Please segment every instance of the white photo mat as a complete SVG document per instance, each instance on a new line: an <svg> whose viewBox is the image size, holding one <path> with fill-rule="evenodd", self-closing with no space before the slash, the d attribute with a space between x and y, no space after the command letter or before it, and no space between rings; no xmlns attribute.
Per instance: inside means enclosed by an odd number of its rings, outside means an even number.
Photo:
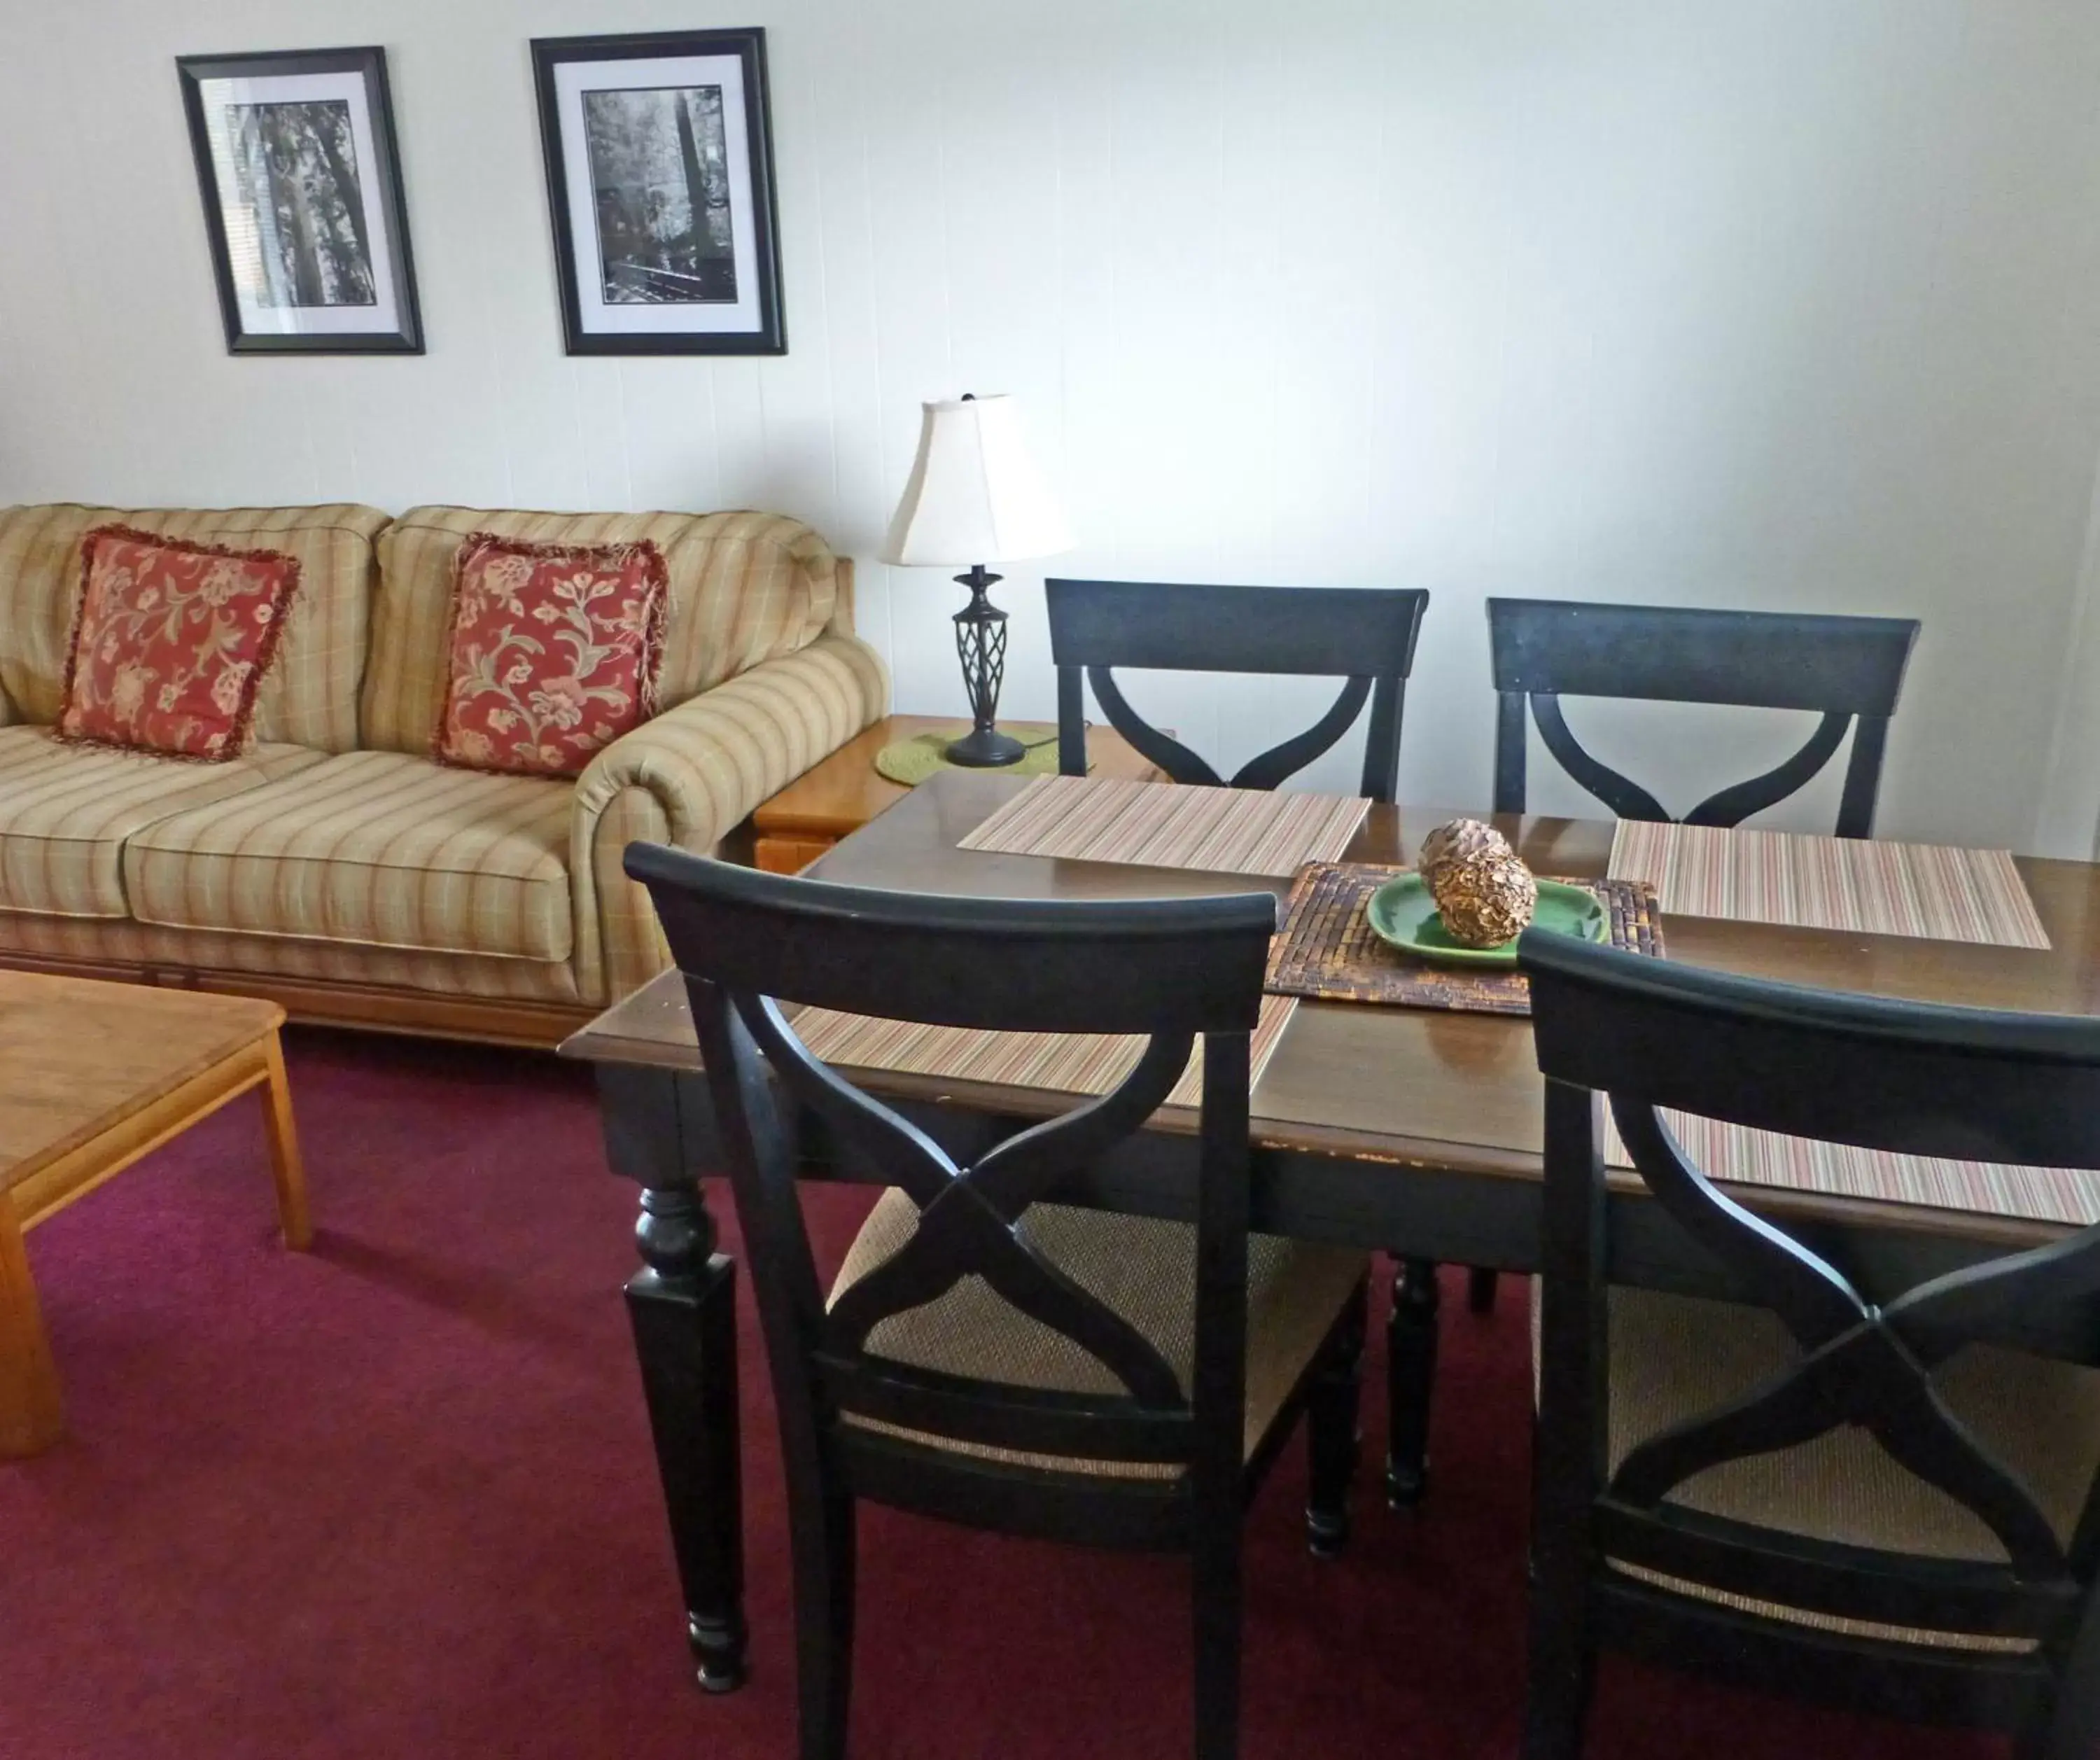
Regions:
<svg viewBox="0 0 2100 1760"><path fill-rule="evenodd" d="M203 79L199 83L217 194L243 333L253 335L392 335L404 328L397 300L395 267L382 194L382 164L374 137L372 92L363 73L340 72ZM348 108L359 194L359 226L365 242L373 297L370 302L319 305L266 303L258 296L264 280L260 256L270 222L248 210L239 200L234 158L232 109L240 106L323 103L345 102Z"/></svg>
<svg viewBox="0 0 2100 1760"><path fill-rule="evenodd" d="M573 273L581 327L586 334L634 335L705 333L758 334L765 327L758 244L760 232L750 152L752 135L745 98L743 62L735 54L644 57L627 60L584 60L558 62L552 71L563 160L560 174L570 223ZM735 300L636 304L608 302L604 298L602 249L584 111L585 92L684 89L718 87L721 101L736 295Z"/></svg>

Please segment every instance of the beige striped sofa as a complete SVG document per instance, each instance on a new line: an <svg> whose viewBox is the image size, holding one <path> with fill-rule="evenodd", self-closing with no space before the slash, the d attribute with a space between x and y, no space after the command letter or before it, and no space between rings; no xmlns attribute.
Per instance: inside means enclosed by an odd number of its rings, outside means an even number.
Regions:
<svg viewBox="0 0 2100 1760"><path fill-rule="evenodd" d="M360 505L217 510L127 510L52 504L0 510L0 964L272 995L298 1017L523 1043L548 1044L668 961L644 893L620 872L620 851L635 837L715 849L764 800L882 714L888 686L878 656L851 632L851 567L800 522L759 513L567 514L421 506L395 518ZM436 765L427 756L441 708L452 561L465 535L482 529L538 541L655 541L667 560L671 599L656 718L602 750L574 782L491 775ZM54 740L84 532L111 520L174 536L290 552L302 564L301 586L277 659L261 691L254 748L229 764L194 764Z"/></svg>

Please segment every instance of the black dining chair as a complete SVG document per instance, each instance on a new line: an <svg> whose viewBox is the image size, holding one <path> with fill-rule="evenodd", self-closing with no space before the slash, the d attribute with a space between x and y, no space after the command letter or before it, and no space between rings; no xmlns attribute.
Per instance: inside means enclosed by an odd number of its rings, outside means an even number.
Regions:
<svg viewBox="0 0 2100 1760"><path fill-rule="evenodd" d="M1085 691L1089 686L1110 726L1175 782L1273 790L1331 748L1370 706L1360 792L1382 803L1395 801L1405 692L1428 593L1423 589L1280 588L1051 579L1045 583L1053 660L1058 671L1059 770L1068 776L1086 774ZM1114 677L1115 668L1342 678L1344 685L1332 706L1312 727L1258 756L1225 779L1195 752L1139 717L1123 696Z"/></svg>
<svg viewBox="0 0 2100 1760"><path fill-rule="evenodd" d="M1268 587L1049 579L1045 583L1053 660L1058 671L1059 770L1066 776L1087 774L1085 696L1089 687L1111 726L1176 783L1273 790L1333 747L1370 705L1359 789L1374 801L1395 801L1406 686L1429 593L1425 589ZM1115 668L1343 678L1343 689L1326 713L1310 728L1258 756L1224 779L1202 756L1139 717L1115 682ZM1388 1499L1397 1507L1415 1504L1426 1490L1426 1423L1437 1348L1435 1268L1426 1259L1396 1258L1387 1351L1390 1438L1384 1470Z"/></svg>
<svg viewBox="0 0 2100 1760"><path fill-rule="evenodd" d="M1806 990L1669 964L1533 931L1519 942L1547 1092L1526 1760L1570 1760L1580 1752L1594 1656L1607 1647L1731 1682L1894 1717L2012 1731L2023 1760L2089 1760L2100 1748L2100 1373L2069 1360L2100 1350L2100 1226L1896 1288L1900 1273L1842 1268L1768 1216L1743 1207L1690 1161L1658 1108L1789 1136L1931 1157L2100 1169L2100 1019L1994 1013ZM1756 1307L1609 1286L1630 1198L1608 1198L1601 1149L1606 1105L1648 1198Z"/></svg>
<svg viewBox="0 0 2100 1760"><path fill-rule="evenodd" d="M1303 1409L1308 1414L1312 1475L1308 1523L1317 1550L1340 1544L1356 1449L1357 1374L1366 1302L1365 1255L1249 1234L1249 1059L1276 904L1269 893L1131 902L989 901L882 893L769 875L639 843L627 850L627 871L647 886L686 982L743 1228L767 1348L789 1489L803 1760L836 1760L845 1750L854 1618L854 1505L863 1498L977 1528L1106 1547L1181 1550L1192 1557L1197 1755L1229 1760L1238 1736L1242 1508ZM968 1164L807 1052L783 1002L976 1030L1145 1035L1134 1069L1110 1093L1012 1135ZM1203 1058L1193 1224L1104 1213L1054 1202L1069 1181L1141 1127L1172 1090L1199 1039ZM799 1119L849 1161L890 1182L824 1295L796 1191Z"/></svg>
<svg viewBox="0 0 2100 1760"><path fill-rule="evenodd" d="M1526 810L1526 704L1548 750L1572 778L1621 818L1665 822L1671 818L1652 793L1596 759L1575 740L1560 708L1564 695L1815 711L1822 717L1806 743L1774 770L1710 795L1684 815L1683 823L1729 827L1796 793L1825 767L1851 730L1854 734L1835 829L1841 837L1871 836L1886 734L1920 624L1912 620L1753 612L1490 598L1487 602L1498 717L1495 749L1494 809L1500 813Z"/></svg>
<svg viewBox="0 0 2100 1760"><path fill-rule="evenodd" d="M1825 767L1852 730L1852 742L1834 831L1841 837L1871 836L1888 728L1920 624L1912 620L1740 611L1491 598L1487 602L1498 714L1494 754L1494 810L1517 814L1527 810L1527 706L1547 749L1570 777L1621 818L1661 822L1671 817L1648 790L1599 761L1576 740L1560 708L1563 695L1814 711L1822 717L1807 743L1771 771L1710 794L1683 816L1686 824L1729 827L1798 792ZM1479 1269L1471 1281L1470 1306L1483 1312L1493 1307L1495 1273Z"/></svg>

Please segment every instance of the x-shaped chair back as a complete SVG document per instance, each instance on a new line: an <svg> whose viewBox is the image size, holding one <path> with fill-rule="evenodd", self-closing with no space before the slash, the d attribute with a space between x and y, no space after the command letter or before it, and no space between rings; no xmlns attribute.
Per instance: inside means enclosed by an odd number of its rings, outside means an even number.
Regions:
<svg viewBox="0 0 2100 1760"><path fill-rule="evenodd" d="M1239 1471L1244 1353L1248 1056L1276 906L1271 893L1125 903L1002 902L874 892L765 874L639 844L628 851L628 871L646 883L687 987L747 1241L788 1449L823 1450L840 1413L1002 1449L1098 1458L1191 1462L1211 1440L1220 1471ZM809 1053L782 1002L968 1029L1145 1036L1135 1067L1111 1092L964 1160ZM1042 1253L1018 1226L1026 1211L1143 1125L1176 1085L1199 1037L1204 1048L1194 1383L1188 1388L1154 1343ZM885 1320L938 1299L965 1277L979 1277L1016 1308L1067 1339L1106 1368L1123 1391L1110 1396L1030 1389L910 1365L869 1352L869 1336ZM798 1121L825 1131L840 1160L905 1191L920 1210L915 1229L902 1247L825 1308L795 1187Z"/></svg>
<svg viewBox="0 0 2100 1760"><path fill-rule="evenodd" d="M1661 963L1532 932L1519 945L1529 977L1539 1065L1548 1078L1541 1443L1595 1553L1754 1598L1909 1628L2032 1638L2060 1666L2086 1621L2085 1644L2100 1643L2092 1590L2100 1554L2100 1498L2088 1495L2083 1521L2067 1546L2030 1486L1947 1405L1933 1373L1965 1345L2026 1335L2100 1293L2100 1226L1874 1296L1802 1242L1723 1192L1686 1155L1657 1109L1665 1108L1782 1135L1951 1159L2100 1168L2100 1020L2000 1014L1798 989ZM1777 1314L1800 1349L1799 1361L1748 1392L1645 1439L1608 1472L1607 1280L1612 1252L1599 1104L1606 1100L1642 1182L1668 1216L1716 1260L1745 1296ZM1961 1564L1828 1545L1711 1517L1665 1501L1687 1480L1722 1463L1801 1445L1846 1424L1864 1427L1903 1467L1970 1511L2003 1546L2005 1564Z"/></svg>
<svg viewBox="0 0 2100 1760"><path fill-rule="evenodd" d="M1564 695L1817 711L1822 717L1803 746L1771 771L1714 793L1683 816L1686 824L1731 827L1797 792L1824 769L1856 721L1836 827L1838 836L1871 835L1886 734L1919 624L1915 620L1492 598L1488 602L1495 687L1499 695L1494 798L1497 812L1526 810L1526 704L1548 750L1572 778L1621 818L1664 822L1671 817L1649 791L1598 760L1574 739L1560 706Z"/></svg>
<svg viewBox="0 0 2100 1760"><path fill-rule="evenodd" d="M1395 799L1405 690L1427 594L1425 590L1253 587L1052 579L1045 581L1053 655L1059 677L1060 772L1086 774L1085 690L1089 686L1110 725L1176 783L1274 789L1333 747L1371 705L1360 790L1388 804ZM1192 749L1143 719L1123 696L1112 669L1119 666L1140 669L1340 677L1346 681L1333 704L1314 726L1257 756L1226 779Z"/></svg>

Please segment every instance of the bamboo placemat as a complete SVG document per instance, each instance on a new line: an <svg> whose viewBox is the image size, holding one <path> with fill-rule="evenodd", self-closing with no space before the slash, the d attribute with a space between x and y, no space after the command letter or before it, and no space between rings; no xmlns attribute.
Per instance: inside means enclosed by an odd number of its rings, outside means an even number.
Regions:
<svg viewBox="0 0 2100 1760"><path fill-rule="evenodd" d="M1135 1065L1146 1042L1139 1036L996 1031L900 1021L808 1007L794 1017L793 1029L811 1053L827 1062L855 1068L1033 1088L1073 1096L1098 1096L1122 1082ZM1264 996L1251 1047L1251 1083L1258 1083L1297 1005L1292 999ZM1193 1108L1201 1101L1202 1046L1199 1037L1185 1071L1163 1104Z"/></svg>
<svg viewBox="0 0 2100 1760"><path fill-rule="evenodd" d="M1692 1162L1719 1181L2080 1226L2100 1220L2100 1172L1955 1161L1798 1139L1666 1110L1665 1118ZM1605 1159L1613 1167L1632 1167L1608 1107L1605 1117Z"/></svg>
<svg viewBox="0 0 2100 1760"><path fill-rule="evenodd" d="M1645 880L1656 889L1664 912L1806 927L2040 950L2051 945L2010 852L1622 820L1615 834L1608 871L1612 877Z"/></svg>
<svg viewBox="0 0 2100 1760"><path fill-rule="evenodd" d="M1305 861L1335 859L1346 849L1370 807L1368 799L1309 793L1288 793L1061 775L1036 779L960 840L960 849L1279 877L1291 876Z"/></svg>
<svg viewBox="0 0 2100 1760"><path fill-rule="evenodd" d="M1267 986L1271 994L1519 1016L1530 1015L1528 980L1522 973L1438 964L1390 946L1371 931L1365 904L1375 889L1410 869L1374 864L1314 862L1300 870L1288 899L1284 924L1272 944ZM1566 882L1595 892L1608 908L1613 946L1661 957L1662 940L1652 889L1634 881L1577 880Z"/></svg>

